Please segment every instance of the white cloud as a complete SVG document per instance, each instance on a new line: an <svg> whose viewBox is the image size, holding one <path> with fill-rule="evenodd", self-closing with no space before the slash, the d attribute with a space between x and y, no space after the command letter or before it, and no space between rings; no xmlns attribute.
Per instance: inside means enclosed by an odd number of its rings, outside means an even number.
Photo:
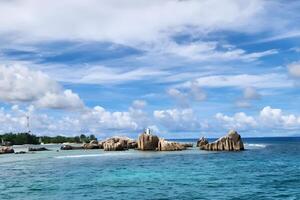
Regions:
<svg viewBox="0 0 300 200"><path fill-rule="evenodd" d="M8 66L4 66L0 65L0 100L10 103L14 103L19 102L36 104L38 106L46 108L56 108L60 109L79 108L83 108L84 105L78 95L74 93L70 90L63 90L57 82L53 80L47 75L42 72L38 71L34 71L24 66L18 65Z"/></svg>
<svg viewBox="0 0 300 200"><path fill-rule="evenodd" d="M298 30L292 30L288 31L284 30L286 31L282 33L277 33L277 35L268 37L260 40L258 40L252 43L253 44L258 43L262 43L275 41L280 40L292 38L296 38L300 37L300 31Z"/></svg>
<svg viewBox="0 0 300 200"><path fill-rule="evenodd" d="M201 123L192 109L170 109L166 110L155 110L153 113L154 118L157 122L157 123L161 125L167 129L173 131L195 131L200 130L201 126Z"/></svg>
<svg viewBox="0 0 300 200"><path fill-rule="evenodd" d="M2 1L0 7L0 33L5 34L18 35L18 38L29 40L58 39L75 39L109 41L120 43L155 41L161 38L168 37L180 32L187 31L187 27L193 27L200 34L204 34L211 31L218 30L236 30L246 32L252 32L253 30L269 28L271 23L265 24L259 23L264 19L262 13L268 10L268 2L256 0L244 2L233 0L225 0L221 2L216 0L204 1L198 1L194 0L186 1L161 1L157 0L149 1L145 0L103 1L90 0L84 1L77 1L64 0L57 2L48 0L42 1L34 0L18 1L14 0L12 1Z"/></svg>
<svg viewBox="0 0 300 200"><path fill-rule="evenodd" d="M165 76L169 74L168 72L157 69L153 69L142 67L137 68L115 67L108 67L99 65L93 66L86 65L84 66L78 65L71 69L67 66L63 65L56 66L51 64L52 69L48 70L50 74L55 74L56 80L61 81L74 83L85 84L98 84L105 85L109 84L110 85L126 83L132 81L138 81L142 80L144 81L153 79L153 77L161 77Z"/></svg>
<svg viewBox="0 0 300 200"><path fill-rule="evenodd" d="M189 104L189 100L187 94L186 94L175 88L171 88L170 90L169 88L167 92L168 94L169 95L176 100L179 105L183 107L187 107Z"/></svg>
<svg viewBox="0 0 300 200"><path fill-rule="evenodd" d="M266 130L271 132L275 130L285 131L292 130L300 130L300 116L292 114L284 114L281 109L274 108L267 106L260 111L258 115L254 116L250 116L242 112L236 113L232 116L229 116L221 113L217 113L215 117L221 123L220 125L226 128L232 128L240 130L249 130L247 131L256 130L264 131ZM263 135L268 133L261 132L262 136Z"/></svg>
<svg viewBox="0 0 300 200"><path fill-rule="evenodd" d="M147 104L147 102L143 100L134 100L132 104L133 108L139 109L143 109Z"/></svg>
<svg viewBox="0 0 300 200"><path fill-rule="evenodd" d="M268 127L282 127L290 129L291 128L300 127L300 116L298 116L291 114L287 115L283 114L282 110L280 109L275 109L269 106L268 106L264 108L263 108L260 113L260 118L263 123Z"/></svg>
<svg viewBox="0 0 300 200"><path fill-rule="evenodd" d="M204 76L194 80L193 82L189 81L180 86L183 87L189 87L193 84L195 84L199 86L200 87L210 87L214 88L223 87L240 87L245 88L249 87L262 88L280 88L293 87L293 83L286 75L282 74L270 73L272 74L261 74L255 75L249 74L227 75L220 75Z"/></svg>
<svg viewBox="0 0 300 200"><path fill-rule="evenodd" d="M52 93L48 92L36 102L36 105L39 107L49 108L58 109L80 109L84 107L84 103L83 103L78 95L79 94L74 93L70 90L65 90L61 93Z"/></svg>
<svg viewBox="0 0 300 200"><path fill-rule="evenodd" d="M197 101L202 101L206 99L207 97L206 93L196 84L193 84L193 82L190 86L186 91L182 91L176 88L171 88L167 90L168 95L169 95L176 100L179 104L180 105L187 108L192 100Z"/></svg>
<svg viewBox="0 0 300 200"><path fill-rule="evenodd" d="M294 77L299 78L300 78L300 62L295 62L293 63L292 63L287 66L288 68L289 74Z"/></svg>
<svg viewBox="0 0 300 200"><path fill-rule="evenodd" d="M200 120L196 112L191 109L177 109L155 110L152 115L148 114L141 109L129 108L128 111L117 111L111 112L100 106L96 106L79 113L67 113L61 114L55 117L49 115L45 113L37 112L33 105L23 108L14 104L11 108L0 108L0 133L7 132L21 132L27 131L27 121L26 116L30 116L30 128L32 132L36 134L53 135L61 134L66 135L77 135L81 133L92 133L101 137L107 137L116 134L122 134L135 136L146 127L151 127L158 134L167 134L171 132L194 132L205 131L212 132L230 129L252 133L259 131L262 136L271 135L275 130L280 132L285 131L288 136L291 131L300 130L300 116L293 114L286 114L280 109L276 109L269 106L264 107L257 115L251 116L243 112L236 113L231 116L221 113L217 113L213 119L204 120ZM169 134L170 138L175 135ZM185 135L181 135L183 138Z"/></svg>
<svg viewBox="0 0 300 200"><path fill-rule="evenodd" d="M138 128L138 124L133 120L129 112L112 112L106 111L103 107L99 106L97 106L93 108L84 113L81 117L81 121L82 120L88 124L97 127L101 127L101 129L113 129L122 130L123 128L123 131L128 130L134 130Z"/></svg>
<svg viewBox="0 0 300 200"><path fill-rule="evenodd" d="M206 42L200 41L183 44L179 44L175 42L171 41L165 41L159 43L155 48L150 50L163 55L169 54L178 56L189 59L193 61L212 61L210 62L219 61L241 60L246 61L253 61L265 56L273 55L278 53L278 51L274 49L269 50L261 52L247 53L245 50L236 48L231 44L231 48L226 48L220 49L217 41L211 42Z"/></svg>
<svg viewBox="0 0 300 200"><path fill-rule="evenodd" d="M0 65L0 98L5 101L13 102L24 101L34 101L45 94L46 91L54 93L60 89L58 84L54 81L50 79L47 75L39 71L32 71L25 67L16 65L14 66L6 66Z"/></svg>
<svg viewBox="0 0 300 200"><path fill-rule="evenodd" d="M232 117L225 115L221 113L217 113L215 117L219 121L228 129L233 129L244 130L247 128L253 128L257 126L257 122L256 121L252 116L248 116L244 113L242 112L241 112L234 114Z"/></svg>
<svg viewBox="0 0 300 200"><path fill-rule="evenodd" d="M96 106L92 108L87 108L79 112L73 112L59 113L55 117L43 112L35 110L34 106L31 105L24 109L17 105L13 105L10 109L0 108L0 133L9 132L23 132L27 131L27 121L26 117L29 115L30 129L34 134L57 135L55 134L72 135L77 135L81 133L92 133L103 137L118 133L127 134L136 134L143 130L146 127L156 128L155 127L151 120L152 116L147 115L144 111L139 108L129 108L128 111L117 111L111 112L100 106Z"/></svg>

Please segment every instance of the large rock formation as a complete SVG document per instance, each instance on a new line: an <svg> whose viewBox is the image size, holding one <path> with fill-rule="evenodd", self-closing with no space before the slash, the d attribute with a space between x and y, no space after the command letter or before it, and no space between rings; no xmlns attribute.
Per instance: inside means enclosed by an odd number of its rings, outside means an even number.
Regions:
<svg viewBox="0 0 300 200"><path fill-rule="evenodd" d="M157 150L159 141L159 138L155 135L144 133L140 135L138 139L138 149L141 150L146 151Z"/></svg>
<svg viewBox="0 0 300 200"><path fill-rule="evenodd" d="M133 149L137 148L137 144L136 141L131 139L127 137L113 137L101 142L101 146L102 145L104 150L107 151L120 151L124 150Z"/></svg>
<svg viewBox="0 0 300 200"><path fill-rule="evenodd" d="M158 143L158 147L157 150L160 151L179 151L184 150L187 148L183 145L185 144L181 144L177 142L173 142L167 141L161 138L160 138Z"/></svg>
<svg viewBox="0 0 300 200"><path fill-rule="evenodd" d="M0 154L5 154L14 153L14 149L10 147L6 146L2 146L1 148L0 146Z"/></svg>
<svg viewBox="0 0 300 200"><path fill-rule="evenodd" d="M199 146L201 150L218 151L239 151L244 150L244 147L243 142L240 135L236 132L237 131L232 130L225 136L220 138L214 142L210 143L208 143L207 139L203 138L201 138L198 142Z"/></svg>

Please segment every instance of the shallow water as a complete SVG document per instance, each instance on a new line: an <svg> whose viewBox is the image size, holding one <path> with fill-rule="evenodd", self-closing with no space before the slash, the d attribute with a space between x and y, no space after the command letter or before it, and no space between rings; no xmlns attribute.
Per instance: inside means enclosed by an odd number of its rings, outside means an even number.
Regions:
<svg viewBox="0 0 300 200"><path fill-rule="evenodd" d="M201 151L196 148L179 152L142 152L133 150L122 152L105 152L101 150L87 150L61 151L57 152L58 146L47 146L53 151L43 152L37 152L32 154L6 155L0 155L0 199L27 199L31 200L40 199L70 199L75 200L83 199L87 200L96 199L229 199L300 199L300 138L260 138L258 139L245 139L247 150L242 152L211 152ZM16 150L21 150L25 147L16 147Z"/></svg>

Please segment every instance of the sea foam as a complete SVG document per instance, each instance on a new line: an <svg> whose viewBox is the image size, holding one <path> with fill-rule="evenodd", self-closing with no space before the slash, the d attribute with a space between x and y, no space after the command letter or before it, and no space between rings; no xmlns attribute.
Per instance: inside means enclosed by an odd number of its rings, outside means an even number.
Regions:
<svg viewBox="0 0 300 200"><path fill-rule="evenodd" d="M257 144L253 143L255 144L251 143L247 144L246 142L245 147L248 148L266 148L267 145L265 144Z"/></svg>

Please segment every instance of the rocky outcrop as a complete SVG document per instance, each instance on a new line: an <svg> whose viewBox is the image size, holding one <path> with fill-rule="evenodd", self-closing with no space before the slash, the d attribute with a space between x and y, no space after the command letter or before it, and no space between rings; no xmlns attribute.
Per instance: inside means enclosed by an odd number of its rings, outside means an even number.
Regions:
<svg viewBox="0 0 300 200"><path fill-rule="evenodd" d="M199 140L199 146L201 150L218 151L239 151L244 150L244 147L243 142L240 135L236 132L236 131L232 130L225 136L220 138L214 142L210 143L208 143L207 139L203 138L200 139L202 140Z"/></svg>
<svg viewBox="0 0 300 200"><path fill-rule="evenodd" d="M136 140L134 140L130 139L129 141L128 139L127 145L129 149L134 149L138 148L138 144Z"/></svg>
<svg viewBox="0 0 300 200"><path fill-rule="evenodd" d="M14 149L10 147L6 146L2 146L4 147L0 147L0 154L5 154L14 153Z"/></svg>
<svg viewBox="0 0 300 200"><path fill-rule="evenodd" d="M29 146L28 151L48 151L50 150L44 147L30 147Z"/></svg>
<svg viewBox="0 0 300 200"><path fill-rule="evenodd" d="M104 145L105 141L99 141L98 143L99 149L103 149L104 147Z"/></svg>
<svg viewBox="0 0 300 200"><path fill-rule="evenodd" d="M161 138L160 138L158 143L158 147L157 150L160 151L179 151L184 150L187 148L183 145L185 144L181 144L177 142L173 142L167 141Z"/></svg>
<svg viewBox="0 0 300 200"><path fill-rule="evenodd" d="M93 140L91 141L90 142L83 145L83 148L86 149L100 149L100 146L98 142L99 141Z"/></svg>
<svg viewBox="0 0 300 200"><path fill-rule="evenodd" d="M193 143L181 143L184 147L188 148L192 148L193 147Z"/></svg>
<svg viewBox="0 0 300 200"><path fill-rule="evenodd" d="M67 145L63 145L63 147L62 145L60 149L63 150L76 150L83 149L83 146L75 146Z"/></svg>
<svg viewBox="0 0 300 200"><path fill-rule="evenodd" d="M141 150L146 151L150 151L157 150L159 141L159 138L155 135L144 133L140 135L138 139L138 149Z"/></svg>
<svg viewBox="0 0 300 200"><path fill-rule="evenodd" d="M200 147L202 147L206 145L207 143L208 145L208 140L205 138L203 137L197 141L197 145L195 146Z"/></svg>
<svg viewBox="0 0 300 200"><path fill-rule="evenodd" d="M122 141L115 141L112 140L105 142L103 146L104 151L121 151L126 150L128 149L126 144Z"/></svg>
<svg viewBox="0 0 300 200"><path fill-rule="evenodd" d="M113 137L101 142L103 143L100 144L102 145L104 150L107 151L120 151L124 150L133 149L137 148L137 143L136 141L131 139L127 137Z"/></svg>

